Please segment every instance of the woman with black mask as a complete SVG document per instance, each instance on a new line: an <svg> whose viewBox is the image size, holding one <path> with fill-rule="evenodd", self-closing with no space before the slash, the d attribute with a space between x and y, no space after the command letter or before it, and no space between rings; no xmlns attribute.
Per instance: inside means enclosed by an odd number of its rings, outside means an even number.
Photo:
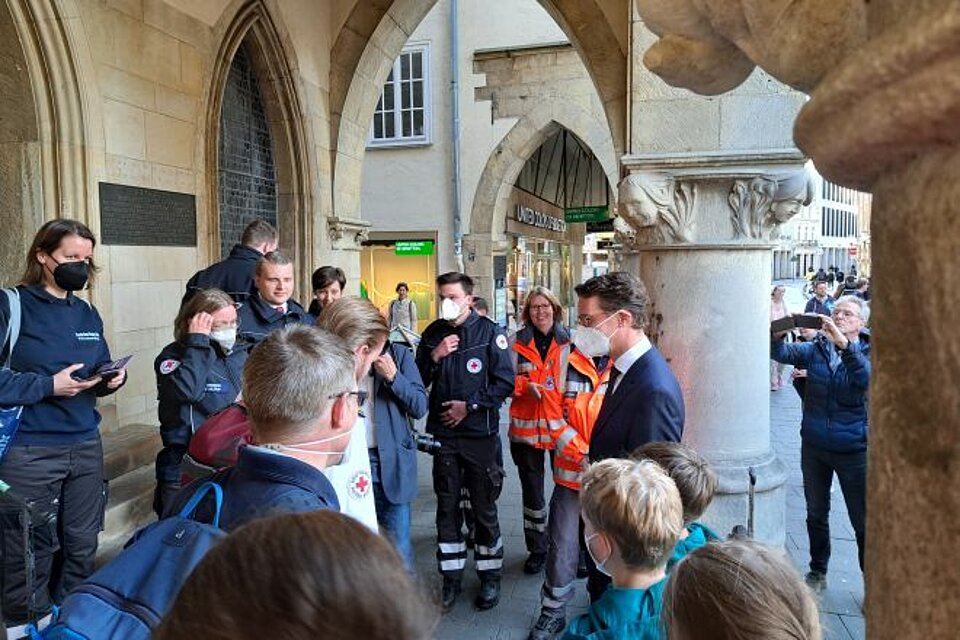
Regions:
<svg viewBox="0 0 960 640"><path fill-rule="evenodd" d="M253 343L237 340L238 316L235 303L229 295L217 288L198 291L180 310L174 324L174 341L164 348L154 362L158 394L158 412L163 449L157 454L156 467L157 488L154 499L154 510L160 516L180 487L182 461L195 431L208 417L236 401L241 392L243 367Z"/></svg>
<svg viewBox="0 0 960 640"><path fill-rule="evenodd" d="M0 297L0 335L6 335L19 307L21 319L17 340L5 340L1 361L8 362L0 371L0 407L23 405L20 424L0 465L0 476L31 508L34 565L33 594L29 593L19 508L7 499L0 506L0 526L3 536L2 611L9 624L17 625L44 615L74 587L93 573L98 534L102 527L107 497L96 397L114 393L125 381L127 372L123 369L99 376L93 372L111 360L99 313L91 304L73 294L85 288L96 271L92 258L96 240L89 228L75 220L55 219L41 226L27 254L25 272L17 288Z"/></svg>

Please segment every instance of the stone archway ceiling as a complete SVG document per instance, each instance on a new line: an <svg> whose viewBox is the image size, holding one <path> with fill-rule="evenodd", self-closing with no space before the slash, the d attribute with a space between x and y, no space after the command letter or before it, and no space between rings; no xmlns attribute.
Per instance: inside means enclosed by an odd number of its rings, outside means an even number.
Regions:
<svg viewBox="0 0 960 640"><path fill-rule="evenodd" d="M609 191L606 174L600 162L584 142L564 127L551 136L528 158L516 179L515 186L561 208L609 204Z"/></svg>

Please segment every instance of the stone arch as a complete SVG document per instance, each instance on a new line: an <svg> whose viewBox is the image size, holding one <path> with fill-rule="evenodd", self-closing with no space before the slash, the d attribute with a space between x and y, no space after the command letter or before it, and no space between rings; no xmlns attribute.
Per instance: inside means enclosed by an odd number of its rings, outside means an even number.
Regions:
<svg viewBox="0 0 960 640"><path fill-rule="evenodd" d="M212 66L209 93L205 107L205 136L203 150L206 203L198 220L199 250L202 261L210 262L219 250L219 213L218 192L220 118L228 72L237 50L243 44L250 55L263 97L272 144L277 187L277 214L281 246L293 254L300 289L307 290L312 262L314 233L310 162L305 124L306 116L295 80L295 66L288 57L288 52L293 51L289 38L271 16L263 0L244 0L222 18L217 30L222 34L220 46Z"/></svg>
<svg viewBox="0 0 960 640"><path fill-rule="evenodd" d="M382 86L394 61L409 37L437 0L388 0L380 2L358 3L347 18L338 35L331 53L331 89L330 98L333 181L333 213L339 217L355 217L359 214L362 165L369 127ZM614 148L622 155L626 144L627 38L626 30L630 14L630 0L538 0L566 33L578 51L598 91L607 119L602 128L612 132Z"/></svg>
<svg viewBox="0 0 960 640"><path fill-rule="evenodd" d="M101 139L88 130L91 100L85 95L80 60L90 60L82 35L75 33L80 21L67 19L77 11L72 0L7 0L3 28L12 39L6 38L8 46L20 49L16 54L11 51L23 68L11 67L4 86L4 104L13 108L0 114L5 123L4 156L13 160L22 188L17 191L22 209L13 212L12 225L6 235L11 244L4 244L3 252L14 251L19 265L20 248L24 251L36 229L47 219L60 216L82 220L97 232L96 198L87 186L90 163L87 147Z"/></svg>
<svg viewBox="0 0 960 640"><path fill-rule="evenodd" d="M560 128L565 128L579 137L590 149L598 159L605 172L611 192L615 194L619 171L618 154L613 142L602 122L588 112L565 102L545 101L520 118L492 152L483 170L474 195L469 227L471 235L488 235L495 240L502 237L511 188L528 158L552 135Z"/></svg>

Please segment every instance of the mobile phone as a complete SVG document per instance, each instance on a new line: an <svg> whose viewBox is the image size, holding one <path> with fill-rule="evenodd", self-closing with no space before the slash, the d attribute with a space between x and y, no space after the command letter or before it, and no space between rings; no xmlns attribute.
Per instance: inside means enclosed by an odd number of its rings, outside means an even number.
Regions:
<svg viewBox="0 0 960 640"><path fill-rule="evenodd" d="M819 315L804 314L795 316L795 322L797 327L804 328L814 329L818 330L822 328L823 320Z"/></svg>
<svg viewBox="0 0 960 640"><path fill-rule="evenodd" d="M106 380L108 380L119 375L122 371L132 359L133 355L131 354L117 360L103 364L90 373L89 378L99 376Z"/></svg>
<svg viewBox="0 0 960 640"><path fill-rule="evenodd" d="M794 316L789 315L782 318L772 321L770 329L773 334L779 333L790 330L796 327L796 321Z"/></svg>

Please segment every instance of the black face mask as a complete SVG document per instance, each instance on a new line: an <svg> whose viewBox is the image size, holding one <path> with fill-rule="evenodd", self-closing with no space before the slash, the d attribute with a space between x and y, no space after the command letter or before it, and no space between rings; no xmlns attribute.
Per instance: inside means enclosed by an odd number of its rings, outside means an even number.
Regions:
<svg viewBox="0 0 960 640"><path fill-rule="evenodd" d="M69 262L57 263L57 267L52 271L54 281L58 287L66 291L70 292L82 290L86 286L89 275L89 264L85 261Z"/></svg>

